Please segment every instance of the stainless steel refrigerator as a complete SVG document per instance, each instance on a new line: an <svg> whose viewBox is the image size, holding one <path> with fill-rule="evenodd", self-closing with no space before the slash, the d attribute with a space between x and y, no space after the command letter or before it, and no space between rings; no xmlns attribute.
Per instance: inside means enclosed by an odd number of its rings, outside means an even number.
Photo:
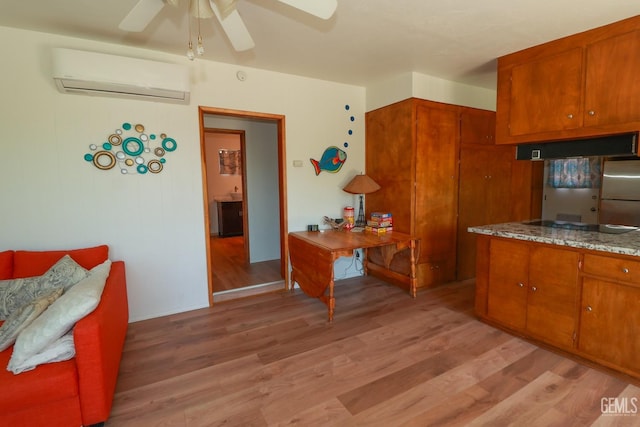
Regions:
<svg viewBox="0 0 640 427"><path fill-rule="evenodd" d="M604 163L601 193L599 219L600 224L611 224L635 226L640 226L640 159L636 160L608 160Z"/></svg>

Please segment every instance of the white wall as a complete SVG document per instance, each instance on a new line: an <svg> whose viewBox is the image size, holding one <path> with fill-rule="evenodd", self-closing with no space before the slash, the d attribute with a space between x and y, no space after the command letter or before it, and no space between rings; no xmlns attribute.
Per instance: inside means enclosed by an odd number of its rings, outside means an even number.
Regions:
<svg viewBox="0 0 640 427"><path fill-rule="evenodd" d="M367 88L367 101L366 110L370 111L411 97L426 99L433 101L465 106L494 111L496 107L496 91L467 85L413 72L399 74L383 80Z"/></svg>
<svg viewBox="0 0 640 427"><path fill-rule="evenodd" d="M0 224L0 249L22 249L39 250L82 247L105 243L111 247L110 258L126 260L131 322L138 320L204 307L208 305L206 267L204 206L198 114L198 105L285 115L286 160L289 231L304 230L307 224L322 224L322 216L341 217L344 205L357 205L354 196L341 191L354 174L364 171L364 138L365 88L244 67L246 81L236 79L237 66L201 60L191 62L181 56L4 27L0 27L0 55L3 59L0 112L2 166L0 170L1 219ZM51 77L51 51L52 47L65 47L184 64L190 68L191 100L190 105L181 105L58 93ZM161 174L127 177L115 170L101 171L86 162L83 157L91 143L99 144L124 122L142 123L152 132L165 132L177 141L178 147L169 158ZM315 175L309 159L319 159L326 148L334 144L347 152L348 159L340 172ZM337 278L348 274L350 261L340 259L336 264ZM300 160L303 167L293 167L293 160Z"/></svg>
<svg viewBox="0 0 640 427"><path fill-rule="evenodd" d="M192 63L184 57L46 34L0 27L0 57L4 58L1 83L0 124L3 134L0 144L3 162L0 168L0 188L2 199L0 230L0 249L35 249L74 248L105 243L111 247L110 258L126 260L131 321L204 307L208 305L206 268L204 210L199 136L198 105L286 115L287 159L307 159L300 169L287 165L289 231L302 230L310 222L319 223L321 213L338 214L350 196L340 190L352 174L364 168L364 133L362 127L365 97L365 88L253 69L244 68L248 78L242 82L236 78L237 66L199 60ZM67 47L186 64L190 67L192 89L190 106L58 93L51 77L51 51L52 47ZM82 159L91 143L100 143L124 122L142 123L150 130L166 133L176 139L178 147L168 159L163 172L157 175L125 176L115 170L100 171ZM308 158L320 155L327 145L341 144L348 126L344 107L348 103L358 124L350 141L348 162L340 173L315 176Z"/></svg>

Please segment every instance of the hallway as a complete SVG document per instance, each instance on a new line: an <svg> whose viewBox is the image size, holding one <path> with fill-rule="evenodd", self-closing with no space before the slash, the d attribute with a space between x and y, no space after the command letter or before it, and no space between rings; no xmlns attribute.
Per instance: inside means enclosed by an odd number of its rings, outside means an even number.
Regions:
<svg viewBox="0 0 640 427"><path fill-rule="evenodd" d="M210 236L211 257L211 261L213 280L213 293L242 288L255 285L270 283L283 280L280 273L280 260L273 260L249 264L245 262L244 243L244 236L222 238L217 236Z"/></svg>

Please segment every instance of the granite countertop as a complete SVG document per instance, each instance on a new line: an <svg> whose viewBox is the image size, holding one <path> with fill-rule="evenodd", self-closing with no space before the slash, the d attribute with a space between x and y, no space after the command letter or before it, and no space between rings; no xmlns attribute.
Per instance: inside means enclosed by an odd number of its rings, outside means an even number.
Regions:
<svg viewBox="0 0 640 427"><path fill-rule="evenodd" d="M640 256L640 230L631 231L621 234L610 234L593 231L586 231L547 227L536 225L530 225L519 222L506 223L469 227L468 231L474 233L556 245L635 256Z"/></svg>

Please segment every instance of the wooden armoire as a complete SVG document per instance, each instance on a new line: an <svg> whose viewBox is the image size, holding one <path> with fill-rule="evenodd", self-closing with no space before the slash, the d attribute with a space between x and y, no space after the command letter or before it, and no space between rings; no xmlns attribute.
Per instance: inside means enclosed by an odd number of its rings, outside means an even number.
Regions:
<svg viewBox="0 0 640 427"><path fill-rule="evenodd" d="M427 287L475 276L475 237L466 231L467 227L507 221L529 216L531 201L530 166L523 164L515 165L514 147L494 145L495 112L413 98L410 98L366 113L366 173L380 185L381 189L366 196L366 217L373 212L392 212L394 230L414 235L420 239L417 269L418 287ZM408 253L399 252L391 262L390 268L407 275L409 267ZM368 261L380 264L388 262L378 250L368 250ZM523 215L510 209L512 203L528 212ZM516 180L511 180L514 172L519 176Z"/></svg>

